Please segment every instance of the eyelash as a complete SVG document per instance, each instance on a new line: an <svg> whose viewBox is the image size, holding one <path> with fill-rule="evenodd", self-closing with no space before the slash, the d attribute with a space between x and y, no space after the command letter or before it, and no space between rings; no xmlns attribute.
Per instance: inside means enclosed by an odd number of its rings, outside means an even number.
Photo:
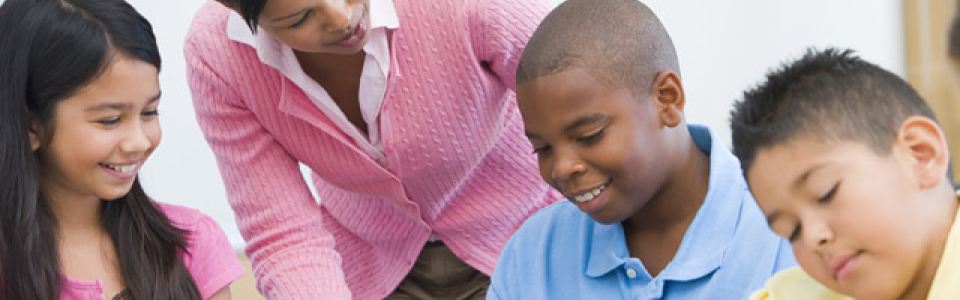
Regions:
<svg viewBox="0 0 960 300"><path fill-rule="evenodd" d="M118 124L121 118L121 116L114 116L116 117L107 118L96 121L96 122L106 126L112 126ZM154 117L159 115L159 110L157 109L153 109L155 110L146 111L140 114L143 116L150 117Z"/></svg>
<svg viewBox="0 0 960 300"><path fill-rule="evenodd" d="M793 230L788 237L788 239L790 242L794 242L799 236L801 230L801 226L798 224L799 225L795 226Z"/></svg>
<svg viewBox="0 0 960 300"><path fill-rule="evenodd" d="M549 146L545 146L541 147L535 147L532 153L532 154L539 155L544 155L548 150L549 152L550 148Z"/></svg>
<svg viewBox="0 0 960 300"><path fill-rule="evenodd" d="M590 145L600 140L600 139L605 133L607 129L607 127L605 127L601 129L582 137L578 138L577 141L585 144Z"/></svg>
<svg viewBox="0 0 960 300"><path fill-rule="evenodd" d="M839 183L833 186L830 191L828 191L825 195L818 199L818 203L823 204L830 203L833 199L835 194L838 189L839 185Z"/></svg>
<svg viewBox="0 0 960 300"><path fill-rule="evenodd" d="M576 141L587 145L591 145L599 141L601 137L606 133L607 127L601 129L582 137L577 138ZM541 155L545 155L551 148L548 146L544 146L542 147L535 147L532 154Z"/></svg>
<svg viewBox="0 0 960 300"><path fill-rule="evenodd" d="M311 16L312 12L313 11L307 11L301 19L300 19L296 22L290 25L288 28L293 29L299 28L300 26L304 24L307 19Z"/></svg>
<svg viewBox="0 0 960 300"><path fill-rule="evenodd" d="M840 184L838 183L832 187L830 191L829 191L817 200L818 204L824 205L830 203L833 199L837 191ZM791 233L788 238L791 242L795 241L799 236L802 227L798 224Z"/></svg>

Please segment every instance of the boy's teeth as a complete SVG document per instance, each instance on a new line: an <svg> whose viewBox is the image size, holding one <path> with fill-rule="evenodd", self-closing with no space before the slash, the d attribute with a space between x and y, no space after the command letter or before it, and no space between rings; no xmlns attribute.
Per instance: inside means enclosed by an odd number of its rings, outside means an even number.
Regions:
<svg viewBox="0 0 960 300"><path fill-rule="evenodd" d="M579 203L583 203L592 200L598 195L605 189L605 185L604 185L580 195L574 197L574 200Z"/></svg>

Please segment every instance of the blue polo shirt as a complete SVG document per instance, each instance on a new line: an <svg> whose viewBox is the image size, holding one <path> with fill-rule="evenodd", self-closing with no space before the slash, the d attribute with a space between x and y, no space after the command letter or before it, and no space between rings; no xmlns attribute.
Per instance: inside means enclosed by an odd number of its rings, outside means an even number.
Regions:
<svg viewBox="0 0 960 300"><path fill-rule="evenodd" d="M768 229L765 218L753 199L742 176L739 162L720 142L715 141L707 127L692 125L688 128L697 147L710 157L709 185L706 197L684 236L675 256L656 277L651 277L640 260L630 256L621 223L605 225L593 220L568 201L560 201L538 212L524 223L508 243L501 255L486 299L746 299L754 290L759 289L770 276L779 270L796 265L789 243L775 235Z"/></svg>

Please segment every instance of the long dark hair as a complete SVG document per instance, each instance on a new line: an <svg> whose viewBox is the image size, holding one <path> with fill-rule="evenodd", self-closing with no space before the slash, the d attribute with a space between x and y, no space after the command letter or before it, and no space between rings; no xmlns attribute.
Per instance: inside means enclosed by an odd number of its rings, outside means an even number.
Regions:
<svg viewBox="0 0 960 300"><path fill-rule="evenodd" d="M159 53L151 25L124 0L6 0L0 8L0 293L0 299L59 299L61 280L57 240L57 219L41 193L40 164L29 143L28 129L31 122L51 125L57 104L97 78L110 63L112 52L150 63L160 70ZM125 288L124 297L135 299L200 299L199 292L180 255L186 251L184 232L173 226L145 193L137 180L130 191L120 199L102 202L102 226L115 244Z"/></svg>

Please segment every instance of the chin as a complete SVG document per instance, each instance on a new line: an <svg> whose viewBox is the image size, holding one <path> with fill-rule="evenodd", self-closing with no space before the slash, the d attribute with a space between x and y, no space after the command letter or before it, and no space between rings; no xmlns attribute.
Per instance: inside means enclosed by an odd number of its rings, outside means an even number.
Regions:
<svg viewBox="0 0 960 300"><path fill-rule="evenodd" d="M130 191L132 187L132 184L123 188L117 188L103 191L98 195L100 199L107 201L111 201L120 199L127 195Z"/></svg>
<svg viewBox="0 0 960 300"><path fill-rule="evenodd" d="M596 214L590 215L590 218L599 223L606 225L608 225L623 222L626 218L618 216L611 216L609 212L602 211Z"/></svg>

